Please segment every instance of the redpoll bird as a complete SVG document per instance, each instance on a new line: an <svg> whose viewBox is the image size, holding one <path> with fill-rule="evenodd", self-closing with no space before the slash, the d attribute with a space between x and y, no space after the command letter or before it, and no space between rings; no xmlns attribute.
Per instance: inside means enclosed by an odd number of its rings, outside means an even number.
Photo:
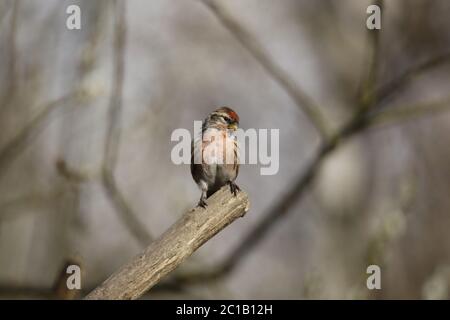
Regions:
<svg viewBox="0 0 450 320"><path fill-rule="evenodd" d="M206 199L226 184L230 185L230 190L235 196L240 189L234 182L239 172L239 161L238 146L235 132L238 128L239 120L238 114L228 107L221 107L208 115L206 119L203 121L201 137L195 138L192 143L191 154L191 174L202 192L198 206L206 207Z"/></svg>

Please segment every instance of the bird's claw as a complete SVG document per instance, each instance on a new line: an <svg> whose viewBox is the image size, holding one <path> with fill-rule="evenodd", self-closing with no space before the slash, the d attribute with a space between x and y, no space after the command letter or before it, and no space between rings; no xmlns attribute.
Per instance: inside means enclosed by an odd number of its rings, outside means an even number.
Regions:
<svg viewBox="0 0 450 320"><path fill-rule="evenodd" d="M201 198L198 203L198 207L199 206L206 209L207 205L206 201L202 198Z"/></svg>
<svg viewBox="0 0 450 320"><path fill-rule="evenodd" d="M233 194L235 197L240 190L241 190L238 185L231 181L229 182L228 182L230 186L230 190Z"/></svg>

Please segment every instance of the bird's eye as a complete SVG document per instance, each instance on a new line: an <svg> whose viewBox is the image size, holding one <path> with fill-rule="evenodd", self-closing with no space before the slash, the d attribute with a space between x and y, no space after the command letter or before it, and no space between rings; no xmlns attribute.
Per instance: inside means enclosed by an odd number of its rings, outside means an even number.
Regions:
<svg viewBox="0 0 450 320"><path fill-rule="evenodd" d="M231 124L232 123L232 119L227 117L225 117L224 120L229 124Z"/></svg>

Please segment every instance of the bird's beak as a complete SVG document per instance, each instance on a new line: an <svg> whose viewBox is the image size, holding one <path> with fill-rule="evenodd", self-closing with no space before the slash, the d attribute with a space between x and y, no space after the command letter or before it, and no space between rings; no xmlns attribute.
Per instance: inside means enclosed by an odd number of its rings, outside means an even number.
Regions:
<svg viewBox="0 0 450 320"><path fill-rule="evenodd" d="M238 125L235 123L231 124L227 127L230 129L234 131L236 131L238 129Z"/></svg>

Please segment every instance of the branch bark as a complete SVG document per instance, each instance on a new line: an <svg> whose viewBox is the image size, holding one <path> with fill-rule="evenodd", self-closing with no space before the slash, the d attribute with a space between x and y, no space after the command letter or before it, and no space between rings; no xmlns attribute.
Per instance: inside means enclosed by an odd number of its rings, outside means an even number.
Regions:
<svg viewBox="0 0 450 320"><path fill-rule="evenodd" d="M172 271L202 245L224 228L238 218L244 216L249 209L249 202L247 194L241 190L236 197L231 194L228 186L224 186L207 200L207 208L196 207L187 212L160 237L156 240L143 252L109 278L84 298L89 300L104 299L137 299L161 280L166 275Z"/></svg>

